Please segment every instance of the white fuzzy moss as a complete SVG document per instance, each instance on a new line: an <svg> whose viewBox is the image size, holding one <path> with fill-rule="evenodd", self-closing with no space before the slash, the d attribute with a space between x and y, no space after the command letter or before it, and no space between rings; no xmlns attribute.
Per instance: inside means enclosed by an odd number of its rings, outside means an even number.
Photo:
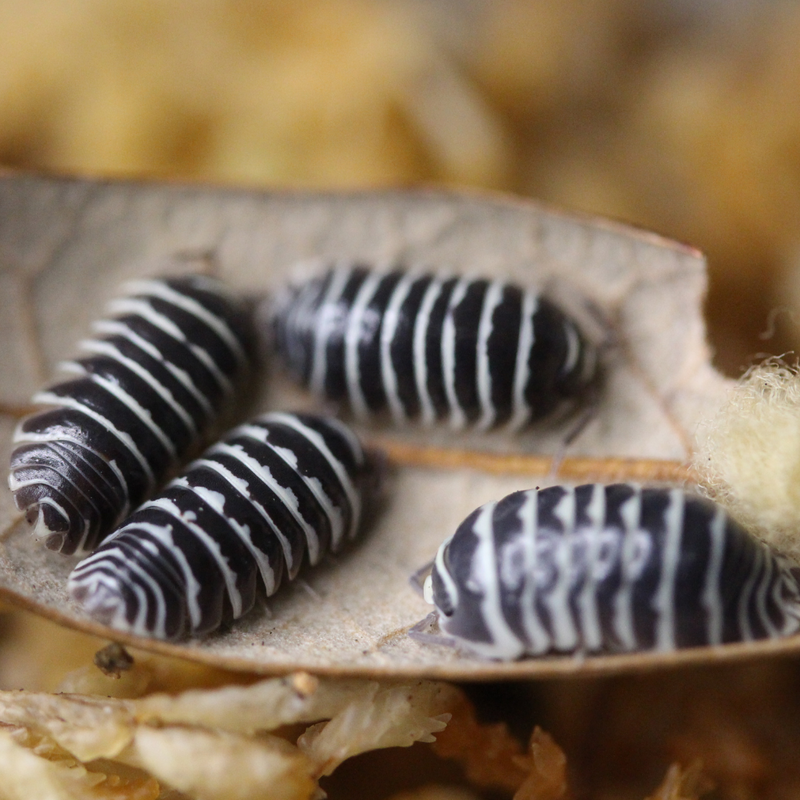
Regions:
<svg viewBox="0 0 800 800"><path fill-rule="evenodd" d="M781 551L800 561L800 371L775 360L753 367L731 391L725 404L699 427L694 465L700 483L711 496L754 533Z"/></svg>

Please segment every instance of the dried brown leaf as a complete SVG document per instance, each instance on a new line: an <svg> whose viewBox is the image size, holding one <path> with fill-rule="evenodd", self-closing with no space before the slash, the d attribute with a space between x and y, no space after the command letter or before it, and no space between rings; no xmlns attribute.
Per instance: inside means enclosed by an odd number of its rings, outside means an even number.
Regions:
<svg viewBox="0 0 800 800"><path fill-rule="evenodd" d="M437 736L433 749L440 757L454 759L460 763L470 781L477 786L500 788L514 793L514 800L559 800L567 796L566 756L551 736L537 726L532 733L527 754L523 754L522 746L510 733L505 723L480 724L476 717L474 707L462 693L451 700L451 718L446 729Z"/></svg>
<svg viewBox="0 0 800 800"><path fill-rule="evenodd" d="M516 759L518 764L527 768L529 773L515 794L513 800L559 800L567 796L566 756L550 735L537 726L532 734L529 746L530 755Z"/></svg>
<svg viewBox="0 0 800 800"><path fill-rule="evenodd" d="M611 357L603 403L568 455L599 459L600 474L624 477L624 458L686 460L697 416L721 400L726 383L709 365L701 307L706 279L703 258L692 249L615 223L556 212L527 201L454 192L370 192L347 194L268 193L188 186L6 175L0 178L0 309L5 344L0 363L0 459L7 459L15 415L89 327L89 323L126 278L163 269L165 260L183 252L212 252L216 272L243 290L262 294L285 281L297 260L312 257L387 260L508 277L533 287L565 283L593 301L611 321L620 344ZM517 677L621 669L708 657L702 652L577 660L563 657L499 665L408 639L405 631L430 610L407 586L408 576L431 559L439 544L476 505L546 479L517 473L513 460L489 473L478 463L460 468L409 464L391 472L385 510L362 542L311 572L229 630L179 647L113 634L120 641L229 668L274 673L305 669L318 673L397 677L423 675L447 678ZM103 635L109 631L88 621L65 594L65 580L75 561L44 550L33 542L6 492L0 494L0 595L57 621ZM512 440L502 434L452 437L449 431L380 433L405 446L451 447L513 457L559 451L566 427L534 430ZM309 406L309 398L272 371L253 408ZM727 657L774 649L775 643L721 650ZM630 474L646 479L637 460ZM572 474L590 478L583 467Z"/></svg>
<svg viewBox="0 0 800 800"><path fill-rule="evenodd" d="M445 786L435 785L427 785L416 789L395 794L391 796L389 800L479 800L479 795L474 792L462 787Z"/></svg>
<svg viewBox="0 0 800 800"><path fill-rule="evenodd" d="M470 781L480 787L498 787L514 793L522 784L530 768L523 756L523 750L518 740L511 735L505 723L481 724L477 721L474 706L462 693L451 707L451 718L446 729L438 735L433 746L435 752L442 758L454 759L460 763Z"/></svg>
<svg viewBox="0 0 800 800"><path fill-rule="evenodd" d="M653 794L645 800L695 800L712 789L712 785L702 772L702 765L699 761L684 770L679 764L672 764L669 768L663 781Z"/></svg>

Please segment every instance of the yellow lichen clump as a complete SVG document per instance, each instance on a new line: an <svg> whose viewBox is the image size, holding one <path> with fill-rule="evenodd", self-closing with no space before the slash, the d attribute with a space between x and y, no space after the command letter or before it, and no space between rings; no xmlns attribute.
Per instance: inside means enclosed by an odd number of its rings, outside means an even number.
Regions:
<svg viewBox="0 0 800 800"><path fill-rule="evenodd" d="M777 361L769 361L750 370L731 390L726 402L698 430L695 464L701 483L715 499L727 507L735 517L778 550L800 559L800 372Z"/></svg>

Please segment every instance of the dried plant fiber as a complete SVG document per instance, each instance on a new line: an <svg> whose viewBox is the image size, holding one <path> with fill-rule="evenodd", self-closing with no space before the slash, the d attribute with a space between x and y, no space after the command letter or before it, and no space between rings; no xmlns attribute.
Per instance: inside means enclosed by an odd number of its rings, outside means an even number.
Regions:
<svg viewBox="0 0 800 800"><path fill-rule="evenodd" d="M701 483L711 495L756 534L780 551L800 561L800 423L800 370L776 360L770 360L749 370L732 390L718 412L699 425L695 466Z"/></svg>

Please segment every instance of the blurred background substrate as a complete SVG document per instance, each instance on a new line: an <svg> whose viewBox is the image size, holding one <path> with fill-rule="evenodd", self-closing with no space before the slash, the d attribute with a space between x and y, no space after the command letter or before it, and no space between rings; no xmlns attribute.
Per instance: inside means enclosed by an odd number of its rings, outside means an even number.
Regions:
<svg viewBox="0 0 800 800"><path fill-rule="evenodd" d="M739 374L758 353L784 353L797 345L795 311L800 291L800 55L800 3L705 0L308 0L298 3L245 0L73 0L30 0L24 4L1 0L0 5L0 166L84 173L168 177L268 187L344 188L427 183L487 187L529 195L569 208L616 217L693 244L708 253L712 278L708 314L717 364L730 375Z"/></svg>

